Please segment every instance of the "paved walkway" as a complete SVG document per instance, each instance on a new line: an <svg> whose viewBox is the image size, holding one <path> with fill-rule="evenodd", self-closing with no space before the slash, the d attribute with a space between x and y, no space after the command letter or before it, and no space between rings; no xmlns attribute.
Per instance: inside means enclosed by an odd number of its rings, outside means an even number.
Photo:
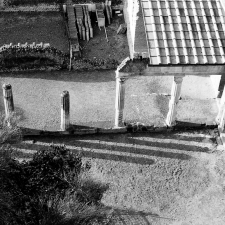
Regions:
<svg viewBox="0 0 225 225"><path fill-rule="evenodd" d="M87 72L83 73L69 72L30 73L18 74L19 75L9 74L1 75L0 80L0 84L9 83L12 85L13 89L15 108L17 112L21 115L21 120L20 125L25 127L49 130L58 130L60 127L60 95L64 90L68 90L70 94L71 108L71 124L104 127L112 127L114 124L115 100L115 75L114 71L108 71L100 72ZM169 101L172 84L172 77L138 77L130 79L126 83L126 92L124 116L125 121L138 121L147 124L163 125L167 114ZM182 99L179 104L178 115L178 120L183 120L192 122L201 121L212 120L216 117L218 110L215 98L216 97L212 88L210 77L202 77L186 76L184 80L182 88ZM4 110L2 91L0 93L0 111Z"/></svg>

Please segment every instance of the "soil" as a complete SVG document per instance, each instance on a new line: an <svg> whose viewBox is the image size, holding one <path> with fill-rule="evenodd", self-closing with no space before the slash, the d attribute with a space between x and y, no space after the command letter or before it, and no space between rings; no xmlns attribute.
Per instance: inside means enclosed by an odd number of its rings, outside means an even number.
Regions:
<svg viewBox="0 0 225 225"><path fill-rule="evenodd" d="M126 34L121 34L117 35L117 30L119 27L119 19L115 16L112 18L114 18L111 24L106 26L106 30L108 39L108 41L107 41L104 29L103 28L99 29L97 22L91 23L93 24L94 36L89 42L80 40L80 42L82 49L82 57L85 58L96 58L105 59L107 58L114 59L120 62L129 56L129 51ZM92 21L96 21L96 19L94 15Z"/></svg>
<svg viewBox="0 0 225 225"><path fill-rule="evenodd" d="M0 16L0 25L2 28L0 31L0 46L11 43L14 45L19 43L23 44L27 41L29 45L34 42L39 43L41 42L50 44L50 46L54 47L64 52L69 52L68 47L68 40L66 34L65 25L61 16L60 12L2 12ZM105 59L109 58L118 60L120 62L129 55L129 51L128 47L126 34L117 35L116 32L119 26L118 22L118 18L114 17L113 23L107 26L106 28L109 42L107 42L104 30L98 28L95 13L92 17L93 34L94 38L90 39L89 43L88 41L79 40L82 48L82 57L91 59L96 58Z"/></svg>
<svg viewBox="0 0 225 225"><path fill-rule="evenodd" d="M0 46L11 43L15 45L19 43L23 44L27 42L28 44L32 44L34 42L39 44L41 42L46 43L50 43L50 46L55 47L60 50L66 52L68 51L68 43L67 38L65 34L65 29L63 20L61 14L58 12L2 12L0 16L0 25L2 29L0 31Z"/></svg>
<svg viewBox="0 0 225 225"><path fill-rule="evenodd" d="M150 134L140 134L106 135L60 138L39 138L26 140L21 144L17 146L18 150L23 153L23 157L29 157L37 150L44 148L51 143L60 144L65 143L68 148L75 152L81 151L84 157L83 163L90 161L92 165L90 172L90 176L97 180L109 185L109 189L104 193L101 202L106 207L112 207L114 210L114 217L113 222L117 225L145 224L158 225L221 225L225 223L225 200L224 196L225 192L224 174L225 164L225 152L221 150L221 146L217 145L214 132L211 130L205 130L201 131Z"/></svg>

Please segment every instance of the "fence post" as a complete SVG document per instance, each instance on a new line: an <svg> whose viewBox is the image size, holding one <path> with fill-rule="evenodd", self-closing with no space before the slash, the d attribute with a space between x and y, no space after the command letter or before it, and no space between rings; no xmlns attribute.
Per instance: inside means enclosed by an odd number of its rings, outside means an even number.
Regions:
<svg viewBox="0 0 225 225"><path fill-rule="evenodd" d="M11 113L14 112L14 104L13 100L12 87L10 84L3 84L2 89L3 87L3 95L4 99L5 113L6 119L8 119Z"/></svg>
<svg viewBox="0 0 225 225"><path fill-rule="evenodd" d="M70 105L69 92L67 91L63 91L63 93L61 95L61 131L67 131L70 126Z"/></svg>

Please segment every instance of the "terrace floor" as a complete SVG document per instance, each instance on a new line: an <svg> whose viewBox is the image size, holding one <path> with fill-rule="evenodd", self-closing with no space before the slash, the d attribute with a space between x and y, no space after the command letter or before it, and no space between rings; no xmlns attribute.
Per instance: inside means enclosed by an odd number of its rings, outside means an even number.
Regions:
<svg viewBox="0 0 225 225"><path fill-rule="evenodd" d="M4 83L11 83L13 90L15 109L21 116L20 126L36 129L53 130L59 130L60 126L60 94L65 90L69 91L70 95L70 99L71 123L75 125L84 125L92 127L104 127L106 128L114 126L115 101L116 85L114 71L108 71L98 72L100 71L79 73L65 72L46 72L11 74L0 75L0 86ZM173 77L140 77L140 76L126 81L124 120L134 122L141 122L150 125L163 126L167 114ZM181 97L178 109L177 120L186 121L197 123L215 119L218 112L216 101L216 96L211 85L211 81L210 77L185 76L183 83ZM4 111L4 106L2 92L0 90L0 111ZM201 89L198 88L201 84Z"/></svg>

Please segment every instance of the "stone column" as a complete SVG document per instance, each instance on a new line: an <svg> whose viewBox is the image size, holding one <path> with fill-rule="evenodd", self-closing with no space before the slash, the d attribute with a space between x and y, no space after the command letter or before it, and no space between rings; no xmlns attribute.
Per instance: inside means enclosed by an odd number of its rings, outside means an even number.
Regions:
<svg viewBox="0 0 225 225"><path fill-rule="evenodd" d="M125 90L125 78L121 78L118 76L120 72L116 71L116 92L115 109L115 127L123 127L123 112L124 108Z"/></svg>
<svg viewBox="0 0 225 225"><path fill-rule="evenodd" d="M171 99L169 103L169 111L167 115L166 122L166 123L168 126L172 126L175 125L175 122L177 110L177 105L179 101L181 94L181 89L183 78L183 76L174 76L174 80L172 86L171 95Z"/></svg>
<svg viewBox="0 0 225 225"><path fill-rule="evenodd" d="M4 7L4 0L0 0L0 7Z"/></svg>
<svg viewBox="0 0 225 225"><path fill-rule="evenodd" d="M61 130L63 131L67 131L70 126L70 105L69 92L67 91L63 91L63 93L61 95Z"/></svg>
<svg viewBox="0 0 225 225"><path fill-rule="evenodd" d="M223 120L225 119L224 117L225 111L225 87L224 85L223 93L220 100L219 109L218 116L217 114L216 120L219 125L218 127L220 127L220 129L224 129L224 125L221 124L225 122L224 121L222 123L222 119Z"/></svg>
<svg viewBox="0 0 225 225"><path fill-rule="evenodd" d="M12 112L14 112L14 104L13 100L12 87L10 84L3 84L2 88L3 88L4 105L5 107L5 114L6 118L10 118L9 117Z"/></svg>

